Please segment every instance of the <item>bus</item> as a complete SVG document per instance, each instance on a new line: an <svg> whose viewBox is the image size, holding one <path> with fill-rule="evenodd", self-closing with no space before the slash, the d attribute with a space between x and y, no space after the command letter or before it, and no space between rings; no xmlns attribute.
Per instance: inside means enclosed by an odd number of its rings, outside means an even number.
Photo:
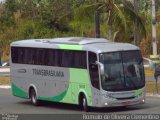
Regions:
<svg viewBox="0 0 160 120"><path fill-rule="evenodd" d="M96 107L122 107L134 105L141 104L145 103L145 79L143 63L143 59L139 48L131 44L125 43L118 43L102 38L92 38L70 37L65 38L41 39L35 39L16 41L12 43L10 47L11 55L10 69L12 94L15 96L23 98L30 99L33 105L39 105L40 101L47 101L56 102L79 105L85 111L90 110L87 108Z"/></svg>

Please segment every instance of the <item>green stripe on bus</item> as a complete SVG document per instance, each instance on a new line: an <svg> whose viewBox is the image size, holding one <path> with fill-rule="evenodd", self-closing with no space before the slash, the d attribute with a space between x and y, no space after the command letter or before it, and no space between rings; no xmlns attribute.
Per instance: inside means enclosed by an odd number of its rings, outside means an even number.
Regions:
<svg viewBox="0 0 160 120"><path fill-rule="evenodd" d="M28 98L28 94L22 89L18 87L14 84L12 82L12 92L14 96L16 96L24 98Z"/></svg>
<svg viewBox="0 0 160 120"><path fill-rule="evenodd" d="M57 45L62 49L71 50L82 50L82 45L70 45L62 44Z"/></svg>
<svg viewBox="0 0 160 120"><path fill-rule="evenodd" d="M39 100L52 101L58 102L62 100L66 94L67 92L67 90L65 90L65 91L58 95L50 98L44 97L40 97L38 98Z"/></svg>
<svg viewBox="0 0 160 120"><path fill-rule="evenodd" d="M78 69L70 68L70 81L72 84L72 94L74 94L73 99L75 96L75 100L78 104L79 100L78 98L79 92L83 92L86 96L85 96L87 99L88 105L91 106L92 106L92 101L91 97L92 99L92 94L91 89L89 75L87 69Z"/></svg>
<svg viewBox="0 0 160 120"><path fill-rule="evenodd" d="M137 90L135 92L135 96L138 96L142 94L144 90L142 89Z"/></svg>

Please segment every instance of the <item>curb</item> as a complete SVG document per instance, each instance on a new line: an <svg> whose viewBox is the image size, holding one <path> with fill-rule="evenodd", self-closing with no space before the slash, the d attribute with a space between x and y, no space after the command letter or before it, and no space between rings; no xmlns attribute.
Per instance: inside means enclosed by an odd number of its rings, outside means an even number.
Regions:
<svg viewBox="0 0 160 120"><path fill-rule="evenodd" d="M145 71L145 75L154 75L154 71Z"/></svg>
<svg viewBox="0 0 160 120"><path fill-rule="evenodd" d="M146 96L153 97L155 97L160 98L160 95L158 94L156 94L146 93Z"/></svg>

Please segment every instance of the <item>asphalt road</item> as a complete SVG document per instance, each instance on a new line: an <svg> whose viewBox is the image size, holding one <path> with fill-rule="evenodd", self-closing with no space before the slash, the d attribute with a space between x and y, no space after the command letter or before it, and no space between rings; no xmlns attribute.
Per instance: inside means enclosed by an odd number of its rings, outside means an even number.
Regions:
<svg viewBox="0 0 160 120"><path fill-rule="evenodd" d="M50 120L93 120L93 116L95 120L97 120L99 115L102 116L98 119L103 119L108 120L117 119L117 115L121 117L119 120L124 119L122 120L127 120L129 114L129 117L135 117L133 118L128 118L130 119L137 120L137 115L139 118L139 115L143 114L142 118L142 120L144 116L148 115L150 116L151 115L157 119L154 120L160 120L160 97L151 97L147 96L146 99L146 103L141 105L132 106L125 108L102 108L100 109L96 108L92 108L90 112L86 113L79 108L78 106L74 105L65 104L61 104L50 102L42 102L41 106L36 107L31 104L30 100L27 100L19 98L12 96L11 91L11 89L0 89L0 120ZM148 116L144 119L148 119L150 118Z"/></svg>
<svg viewBox="0 0 160 120"><path fill-rule="evenodd" d="M42 105L37 107L33 106L32 105L29 100L27 100L19 98L12 96L11 91L10 89L0 89L0 113L2 114L6 113L25 114L64 114L79 114L84 113L84 112L80 110L78 106L65 104L58 104L50 102L43 102ZM122 113L122 114L126 113L145 114L160 114L160 97L146 97L146 103L141 105L132 106L125 108L109 108L97 109L93 108L90 113Z"/></svg>
<svg viewBox="0 0 160 120"><path fill-rule="evenodd" d="M0 73L0 77L10 76L10 73L6 72L2 73Z"/></svg>

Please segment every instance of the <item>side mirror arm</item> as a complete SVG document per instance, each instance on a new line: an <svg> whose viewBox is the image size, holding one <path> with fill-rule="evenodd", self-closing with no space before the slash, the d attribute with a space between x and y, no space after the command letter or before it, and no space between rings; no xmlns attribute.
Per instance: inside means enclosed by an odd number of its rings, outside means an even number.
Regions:
<svg viewBox="0 0 160 120"><path fill-rule="evenodd" d="M149 65L150 69L154 69L155 68L155 64L151 59L143 57L143 59L149 62Z"/></svg>

